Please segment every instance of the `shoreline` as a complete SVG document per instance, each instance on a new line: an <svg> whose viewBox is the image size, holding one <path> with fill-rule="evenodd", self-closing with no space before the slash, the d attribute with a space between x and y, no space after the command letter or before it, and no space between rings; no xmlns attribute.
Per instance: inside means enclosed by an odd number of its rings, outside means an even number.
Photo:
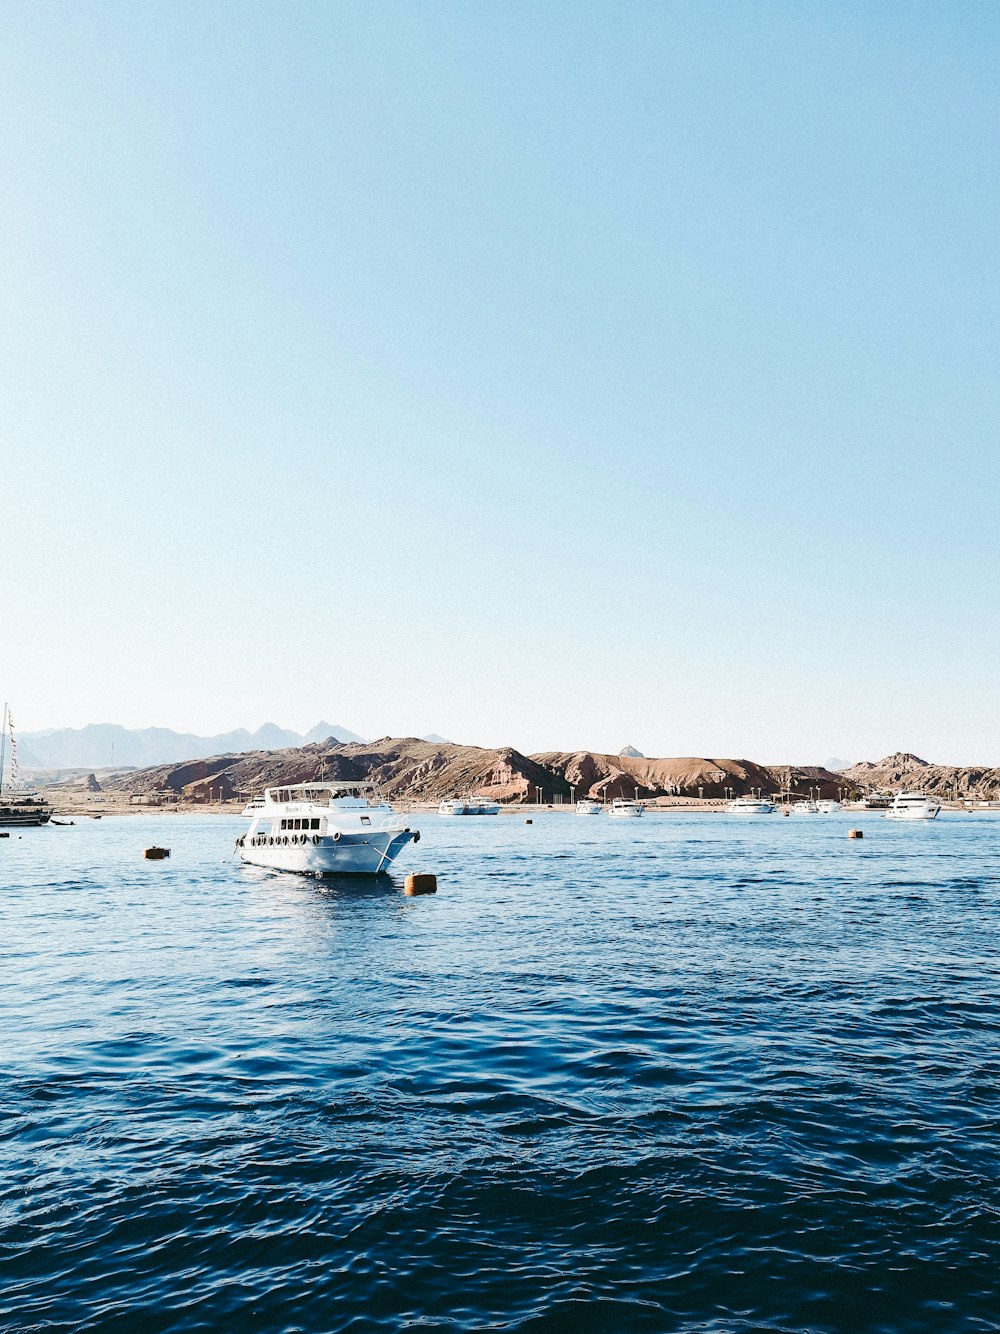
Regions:
<svg viewBox="0 0 1000 1334"><path fill-rule="evenodd" d="M62 802L52 798L53 820L96 819L128 816L227 815L242 817L245 803L241 800L232 802L176 802L161 804L151 804L109 800L82 803ZM647 813L682 814L725 814L728 803L725 799L669 798L642 802ZM502 806L498 814L500 818L529 818L535 813L575 814L575 804L568 803L530 803ZM439 802L390 802L399 814L437 815ZM884 813L846 802L840 807L843 813L859 815ZM941 801L942 811L976 813L971 809L959 803ZM482 816L467 816L471 820L487 820L496 817Z"/></svg>

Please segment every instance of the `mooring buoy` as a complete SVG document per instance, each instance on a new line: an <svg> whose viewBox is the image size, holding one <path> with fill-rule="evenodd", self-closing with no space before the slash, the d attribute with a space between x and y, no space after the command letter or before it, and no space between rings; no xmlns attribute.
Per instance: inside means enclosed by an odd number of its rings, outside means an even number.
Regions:
<svg viewBox="0 0 1000 1334"><path fill-rule="evenodd" d="M859 829L851 829L848 835L850 839L863 839L863 830Z"/></svg>
<svg viewBox="0 0 1000 1334"><path fill-rule="evenodd" d="M436 893L437 887L436 875L428 873L412 873L406 876L404 884L404 894L411 896Z"/></svg>
<svg viewBox="0 0 1000 1334"><path fill-rule="evenodd" d="M144 855L146 859L155 860L160 860L170 856L170 849L156 846L155 845L144 849Z"/></svg>

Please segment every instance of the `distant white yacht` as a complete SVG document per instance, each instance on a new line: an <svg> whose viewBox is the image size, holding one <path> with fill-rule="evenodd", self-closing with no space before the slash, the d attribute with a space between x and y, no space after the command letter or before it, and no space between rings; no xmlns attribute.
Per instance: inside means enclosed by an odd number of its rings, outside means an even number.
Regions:
<svg viewBox="0 0 1000 1334"><path fill-rule="evenodd" d="M829 814L841 811L841 805L838 801L830 799L823 799L816 802L819 812L823 814Z"/></svg>
<svg viewBox="0 0 1000 1334"><path fill-rule="evenodd" d="M891 806L885 813L885 818L896 820L934 820L940 812L942 806L931 797L919 792L897 794Z"/></svg>
<svg viewBox="0 0 1000 1334"><path fill-rule="evenodd" d="M238 841L242 862L274 869L317 874L375 874L388 869L407 843L419 841L419 831L411 830L381 797L376 785L371 782L315 782L265 789L259 809L253 812L249 832Z"/></svg>
<svg viewBox="0 0 1000 1334"><path fill-rule="evenodd" d="M575 809L575 814L582 816L590 816L602 814L603 809L601 804L595 800L587 799L576 802Z"/></svg>
<svg viewBox="0 0 1000 1334"><path fill-rule="evenodd" d="M501 811L498 803L480 799L465 798L463 799L453 799L442 801L438 808L438 815L445 816L497 815Z"/></svg>
<svg viewBox="0 0 1000 1334"><path fill-rule="evenodd" d="M766 799L743 796L734 799L728 803L726 809L729 815L753 816L774 814L775 808L774 804Z"/></svg>
<svg viewBox="0 0 1000 1334"><path fill-rule="evenodd" d="M794 815L815 815L821 813L819 805L815 801L811 800L798 802L791 805L791 813Z"/></svg>
<svg viewBox="0 0 1000 1334"><path fill-rule="evenodd" d="M609 816L615 818L638 818L643 816L645 807L640 801L621 798L615 798L610 805L608 812Z"/></svg>

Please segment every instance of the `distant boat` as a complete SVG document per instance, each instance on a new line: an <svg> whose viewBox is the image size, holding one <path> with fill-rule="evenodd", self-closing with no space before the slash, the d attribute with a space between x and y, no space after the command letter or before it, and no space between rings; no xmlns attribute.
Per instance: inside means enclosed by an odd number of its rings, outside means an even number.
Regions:
<svg viewBox="0 0 1000 1334"><path fill-rule="evenodd" d="M613 818L638 818L643 816L645 808L640 801L621 798L615 798L612 802L608 811L609 816Z"/></svg>
<svg viewBox="0 0 1000 1334"><path fill-rule="evenodd" d="M419 840L419 831L412 831L382 798L374 782L309 782L266 789L247 834L237 841L242 862L274 869L317 874L376 874L389 868L408 843Z"/></svg>
<svg viewBox="0 0 1000 1334"><path fill-rule="evenodd" d="M773 814L775 810L774 804L766 799L745 796L736 798L728 803L726 810L728 814L744 816L756 816Z"/></svg>
<svg viewBox="0 0 1000 1334"><path fill-rule="evenodd" d="M891 806L885 813L885 818L896 820L920 820L925 821L935 819L941 810L940 804L924 793L914 792L897 794Z"/></svg>
<svg viewBox="0 0 1000 1334"><path fill-rule="evenodd" d="M793 815L815 815L821 813L819 805L815 801L808 800L791 804L791 811Z"/></svg>
<svg viewBox="0 0 1000 1334"><path fill-rule="evenodd" d="M500 811L500 804L486 800L471 798L445 800L441 802L438 808L438 815L445 816L497 815Z"/></svg>
<svg viewBox="0 0 1000 1334"><path fill-rule="evenodd" d="M50 822L53 811L52 806L35 791L21 787L18 782L19 772L14 724L9 707L5 702L0 730L0 827L39 827ZM3 780L8 738L10 750L10 780L5 794Z"/></svg>
<svg viewBox="0 0 1000 1334"><path fill-rule="evenodd" d="M821 814L829 814L841 811L841 805L838 801L830 799L823 799L815 802Z"/></svg>
<svg viewBox="0 0 1000 1334"><path fill-rule="evenodd" d="M602 815L603 807L599 802L589 799L585 799L576 803L575 810L575 815L586 816Z"/></svg>

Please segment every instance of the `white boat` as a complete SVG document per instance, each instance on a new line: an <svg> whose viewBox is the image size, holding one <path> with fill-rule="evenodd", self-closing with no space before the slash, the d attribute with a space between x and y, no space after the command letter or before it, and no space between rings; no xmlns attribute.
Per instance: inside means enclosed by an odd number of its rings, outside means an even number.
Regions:
<svg viewBox="0 0 1000 1334"><path fill-rule="evenodd" d="M841 805L838 801L830 799L823 799L816 802L819 812L823 814L829 814L841 811Z"/></svg>
<svg viewBox="0 0 1000 1334"><path fill-rule="evenodd" d="M638 818L643 816L645 807L640 801L621 798L615 798L610 805L608 813L611 818Z"/></svg>
<svg viewBox="0 0 1000 1334"><path fill-rule="evenodd" d="M726 810L728 814L746 816L753 816L774 814L775 808L774 804L766 799L743 796L734 799L727 804Z"/></svg>
<svg viewBox="0 0 1000 1334"><path fill-rule="evenodd" d="M589 799L584 799L576 803L575 808L575 814L582 816L592 816L602 814L603 807L599 802Z"/></svg>
<svg viewBox="0 0 1000 1334"><path fill-rule="evenodd" d="M933 798L919 792L897 794L891 806L885 813L885 818L897 820L932 820L940 813L941 807Z"/></svg>
<svg viewBox="0 0 1000 1334"><path fill-rule="evenodd" d="M242 812L243 817L250 818L263 810L264 806L264 796L257 796L248 801Z"/></svg>
<svg viewBox="0 0 1000 1334"><path fill-rule="evenodd" d="M326 781L266 788L260 809L252 815L250 829L238 842L242 862L274 869L315 874L376 874L389 869L407 843L419 841L419 831L411 830L380 794L375 783Z"/></svg>
<svg viewBox="0 0 1000 1334"><path fill-rule="evenodd" d="M442 816L490 815L496 815L501 811L498 803L476 798L465 798L463 799L453 799L442 801L438 808L438 814Z"/></svg>
<svg viewBox="0 0 1000 1334"><path fill-rule="evenodd" d="M14 723L7 703L3 707L3 718L0 727L0 827L35 827L45 825L50 821L53 810L52 805L36 792L23 786L19 779L19 768ZM9 736L10 751L10 776L6 791L4 785L5 753Z"/></svg>
<svg viewBox="0 0 1000 1334"><path fill-rule="evenodd" d="M791 814L800 816L811 815L815 815L821 813L820 808L816 802L811 800L807 800L791 804Z"/></svg>

